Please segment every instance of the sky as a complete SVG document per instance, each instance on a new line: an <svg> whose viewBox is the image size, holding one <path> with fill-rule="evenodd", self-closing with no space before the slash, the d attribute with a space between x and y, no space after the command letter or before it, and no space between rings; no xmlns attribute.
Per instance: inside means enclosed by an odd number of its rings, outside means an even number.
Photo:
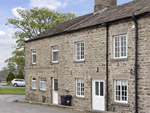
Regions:
<svg viewBox="0 0 150 113"><path fill-rule="evenodd" d="M13 33L17 30L12 27L14 26L8 25L6 27L5 23L7 22L7 18L10 18L19 17L19 16L16 11L17 8L30 9L33 7L47 7L56 11L63 12L75 12L77 16L79 16L90 13L94 11L94 0L1 0L0 5L0 71L7 64L3 62L10 57L11 57L11 53L14 49L15 48L11 48L15 45L15 41L12 37ZM126 3L131 1L133 0L117 0L117 3L118 5Z"/></svg>

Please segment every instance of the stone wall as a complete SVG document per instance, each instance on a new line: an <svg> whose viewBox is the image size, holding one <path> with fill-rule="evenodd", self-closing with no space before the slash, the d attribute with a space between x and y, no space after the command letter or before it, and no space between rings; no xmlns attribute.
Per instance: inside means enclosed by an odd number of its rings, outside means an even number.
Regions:
<svg viewBox="0 0 150 113"><path fill-rule="evenodd" d="M25 61L26 89L26 99L36 101L42 101L42 96L46 96L46 102L52 103L52 78L57 76L58 80L58 89L59 105L60 103L60 95L69 94L73 96L72 101L72 106L76 109L92 109L92 79L97 79L106 80L106 26L100 26L98 27L90 28L70 33L43 39L30 42L26 42L25 56L26 54ZM134 75L130 75L130 69L134 69L134 37L135 35L133 26L134 22L131 20L127 20L125 21L121 21L117 23L112 24L109 29L109 109L111 112L115 106L115 112L122 113L134 113L134 91ZM139 77L138 84L139 84L138 89L139 94L138 98L139 102L139 111L142 113L149 112L150 100L150 92L149 88L150 84L149 70L150 64L150 50L148 46L150 42L149 38L150 34L150 21L149 17L145 16L139 20L139 42L138 63L139 67L138 76ZM128 49L127 50L128 57L125 59L121 59L119 60L113 59L113 36L121 34L127 34ZM128 80L128 97L128 104L122 104L114 102L114 89L113 85L115 79L124 79ZM84 41L85 45L85 60L81 62L75 62L75 42L79 41ZM76 97L76 78L84 78L85 98ZM55 46L58 45L58 59L59 63L55 64L52 63L52 46ZM47 91L41 91L39 85L40 77L46 77L47 81ZM35 90L31 89L31 78L36 76L37 80L37 89ZM32 64L32 49L36 49L37 57L37 64L35 65ZM100 70L97 72L97 68ZM106 96L106 90L105 92L105 98Z"/></svg>

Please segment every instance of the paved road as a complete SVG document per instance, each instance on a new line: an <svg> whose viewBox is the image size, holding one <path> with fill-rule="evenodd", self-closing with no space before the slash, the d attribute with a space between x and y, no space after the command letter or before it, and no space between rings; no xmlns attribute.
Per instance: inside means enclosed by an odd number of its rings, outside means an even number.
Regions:
<svg viewBox="0 0 150 113"><path fill-rule="evenodd" d="M15 103L11 101L18 99L23 99L26 97L23 95L19 96L17 95L0 95L0 113L70 113L66 111L61 109L62 110L51 108L53 107L48 107L37 105L24 104L20 103Z"/></svg>
<svg viewBox="0 0 150 113"><path fill-rule="evenodd" d="M6 88L9 87L7 88L11 87L15 87L13 86L3 86L1 85L6 85L8 83L0 83L0 87L4 87ZM24 88L22 87L16 87L19 88Z"/></svg>

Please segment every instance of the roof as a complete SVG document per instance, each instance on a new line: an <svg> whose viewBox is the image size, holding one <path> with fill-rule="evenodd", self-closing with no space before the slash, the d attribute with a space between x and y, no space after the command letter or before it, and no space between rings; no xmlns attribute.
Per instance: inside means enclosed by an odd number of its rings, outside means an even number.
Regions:
<svg viewBox="0 0 150 113"><path fill-rule="evenodd" d="M147 13L150 11L150 0L137 0L139 1L135 1L129 2L125 4L114 7L115 8L110 8L105 11L99 13L93 14L95 13L92 13L85 15L72 19L62 22L59 23L45 31L39 35L28 40L27 42L30 41L36 40L44 38L54 36L52 35L57 35L63 33L65 33L76 30L89 27L96 25L99 25L105 23L112 22L118 20L127 18L131 18L133 13L135 13L135 16L142 14Z"/></svg>

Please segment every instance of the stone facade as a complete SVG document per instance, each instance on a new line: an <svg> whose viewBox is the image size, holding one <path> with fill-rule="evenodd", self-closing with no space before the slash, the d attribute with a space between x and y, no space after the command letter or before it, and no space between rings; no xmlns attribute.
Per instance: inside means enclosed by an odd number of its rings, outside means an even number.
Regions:
<svg viewBox="0 0 150 113"><path fill-rule="evenodd" d="M58 102L60 105L60 95L68 94L73 96L72 99L72 107L83 110L88 109L92 109L92 79L100 79L105 81L105 107L107 98L106 100L107 95L106 90L106 26L99 26L95 27L91 27L70 33L46 38L25 43L25 67L26 89L26 99L36 101L42 101L42 96L46 97L46 103L52 103L52 78L54 77L58 78ZM118 113L134 113L135 108L135 79L134 75L130 74L130 69L134 69L135 51L135 33L134 22L129 19L112 23L109 27L109 41L108 39L109 47L109 82L108 95L109 111L114 111ZM150 51L149 47L150 41L150 16L142 16L138 21L139 25L138 52L138 105L140 113L150 113L150 78L149 74L150 64ZM113 47L113 37L117 35L123 35L123 34L127 35L127 58L123 59L114 59L113 54L114 54ZM128 103L125 104L114 102L114 80L128 80ZM81 62L75 62L75 42L79 41L84 41L85 47L85 60ZM84 78L84 90L85 94L84 98L76 96L76 78ZM54 64L52 62L52 47L58 45L58 63ZM40 77L46 77L46 83L47 87L46 91L40 91ZM37 62L34 66L32 63L32 50L36 48ZM37 82L37 89L31 89L31 78L36 76Z"/></svg>

